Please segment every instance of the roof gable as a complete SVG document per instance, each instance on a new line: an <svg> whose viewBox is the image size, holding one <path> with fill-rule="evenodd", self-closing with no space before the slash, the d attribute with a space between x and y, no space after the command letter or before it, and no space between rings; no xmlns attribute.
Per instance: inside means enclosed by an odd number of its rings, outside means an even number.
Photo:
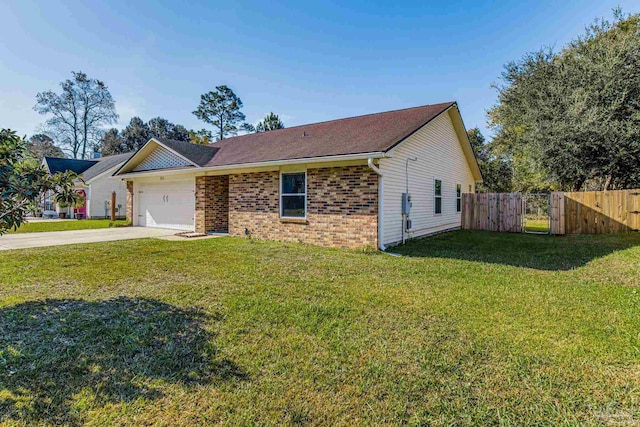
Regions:
<svg viewBox="0 0 640 427"><path fill-rule="evenodd" d="M287 162L310 159L322 159L327 157L381 155L387 152L434 119L457 104L449 102L329 121L265 132L248 134L222 140L206 146L192 144L188 142L153 138L142 147L122 166L116 171L114 175L163 169L192 167L203 168L222 168L243 165L254 165L262 163Z"/></svg>
<svg viewBox="0 0 640 427"><path fill-rule="evenodd" d="M153 140L157 141L170 150L182 156L187 160L195 165L200 166L206 165L214 156L220 148L212 145L203 145L193 144L189 142L162 138L153 138Z"/></svg>
<svg viewBox="0 0 640 427"><path fill-rule="evenodd" d="M161 145L158 145L133 169L134 172L181 167L186 167L193 166L190 162Z"/></svg>

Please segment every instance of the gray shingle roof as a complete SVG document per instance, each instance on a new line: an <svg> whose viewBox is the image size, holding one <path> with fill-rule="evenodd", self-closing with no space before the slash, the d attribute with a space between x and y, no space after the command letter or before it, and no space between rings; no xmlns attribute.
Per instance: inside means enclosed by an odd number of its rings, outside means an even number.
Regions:
<svg viewBox="0 0 640 427"><path fill-rule="evenodd" d="M61 172L68 171L72 171L78 174L82 173L96 164L98 160L93 160L71 159L65 158L49 157L45 156L44 159L47 165L48 169L51 174L55 174Z"/></svg>
<svg viewBox="0 0 640 427"><path fill-rule="evenodd" d="M214 144L206 145L199 145L188 142L176 140L160 138L153 138L155 139L199 166L203 166L209 162L219 150L219 147L212 145Z"/></svg>
<svg viewBox="0 0 640 427"><path fill-rule="evenodd" d="M188 142L156 138L155 139L201 167L229 166L233 165L308 158L379 152L386 152L415 132L423 126L456 104L455 102L442 103L329 121L258 133L254 133L228 138L205 146L192 144Z"/></svg>
<svg viewBox="0 0 640 427"><path fill-rule="evenodd" d="M106 171L118 165L123 163L129 159L133 155L133 151L129 153L127 153L99 158L96 163L88 169L83 172L82 175L83 180L86 182L92 179Z"/></svg>
<svg viewBox="0 0 640 427"><path fill-rule="evenodd" d="M210 144L210 148L218 146L219 150L211 160L202 166L223 166L237 164L342 155L387 151L453 105L454 101L441 104L430 105L367 115L341 119L265 132L248 134L226 139Z"/></svg>
<svg viewBox="0 0 640 427"><path fill-rule="evenodd" d="M90 160L46 157L44 159L51 174L67 171L72 171L79 175L86 182L92 179L106 171L128 160L134 153L128 153L104 157Z"/></svg>

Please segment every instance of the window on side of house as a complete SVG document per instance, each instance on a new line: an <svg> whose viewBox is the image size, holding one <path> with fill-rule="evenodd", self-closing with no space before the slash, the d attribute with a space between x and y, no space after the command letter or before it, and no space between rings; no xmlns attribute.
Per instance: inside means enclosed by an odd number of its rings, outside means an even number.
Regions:
<svg viewBox="0 0 640 427"><path fill-rule="evenodd" d="M296 172L294 173L282 173L280 181L280 216L284 218L306 218L306 172Z"/></svg>
<svg viewBox="0 0 640 427"><path fill-rule="evenodd" d="M434 178L434 214L438 215L442 213L442 182L439 178Z"/></svg>
<svg viewBox="0 0 640 427"><path fill-rule="evenodd" d="M461 184L456 184L456 212L461 212L461 206L462 192L461 188L462 188Z"/></svg>

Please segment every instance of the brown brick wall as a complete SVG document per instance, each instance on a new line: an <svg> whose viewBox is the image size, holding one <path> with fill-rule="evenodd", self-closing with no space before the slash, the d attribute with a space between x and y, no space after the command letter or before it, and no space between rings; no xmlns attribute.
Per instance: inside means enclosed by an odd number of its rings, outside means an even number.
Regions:
<svg viewBox="0 0 640 427"><path fill-rule="evenodd" d="M126 219L129 221L133 221L133 208L134 210L133 201L134 197L133 192L133 181L127 181L126 190Z"/></svg>
<svg viewBox="0 0 640 427"><path fill-rule="evenodd" d="M195 220L195 228L197 232L203 233L212 231L219 232L227 232L229 220L229 178L226 174L222 176L204 176L196 177L196 197Z"/></svg>
<svg viewBox="0 0 640 427"><path fill-rule="evenodd" d="M378 183L378 176L366 166L343 167L312 169L307 169L307 219L302 223L285 222L279 218L279 175L277 171L229 175L229 234L243 237L245 228L249 230L253 238L301 242L319 245L351 248L362 247L377 247Z"/></svg>

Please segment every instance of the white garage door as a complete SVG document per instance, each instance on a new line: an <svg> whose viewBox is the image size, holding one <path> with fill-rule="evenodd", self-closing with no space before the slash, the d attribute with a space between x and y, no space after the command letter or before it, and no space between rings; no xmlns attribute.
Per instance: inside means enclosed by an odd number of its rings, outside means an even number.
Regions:
<svg viewBox="0 0 640 427"><path fill-rule="evenodd" d="M142 226L164 228L189 231L194 230L195 202L195 188L194 181L164 181L160 183L146 184L140 184L138 188L138 225Z"/></svg>

